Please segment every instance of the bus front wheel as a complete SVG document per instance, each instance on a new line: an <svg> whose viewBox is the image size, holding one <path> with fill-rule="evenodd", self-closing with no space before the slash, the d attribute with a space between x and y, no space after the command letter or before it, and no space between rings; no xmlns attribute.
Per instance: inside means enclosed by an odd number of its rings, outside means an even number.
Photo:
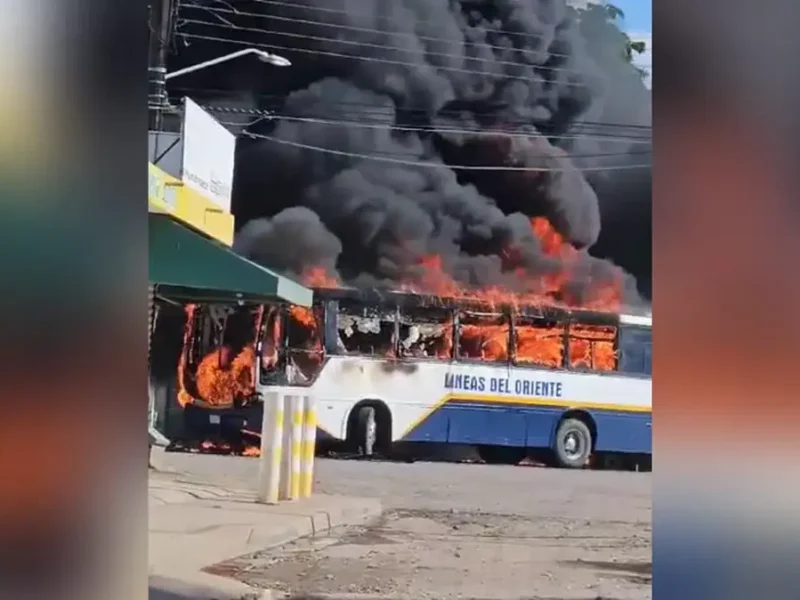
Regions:
<svg viewBox="0 0 800 600"><path fill-rule="evenodd" d="M592 449L592 435L590 429L582 420L574 418L567 418L560 423L556 433L554 449L555 458L557 466L564 468L571 468L575 469L582 468L587 465Z"/></svg>
<svg viewBox="0 0 800 600"><path fill-rule="evenodd" d="M479 456L486 464L495 465L517 465L525 458L526 452L525 448L512 447L508 446L481 445L476 448Z"/></svg>

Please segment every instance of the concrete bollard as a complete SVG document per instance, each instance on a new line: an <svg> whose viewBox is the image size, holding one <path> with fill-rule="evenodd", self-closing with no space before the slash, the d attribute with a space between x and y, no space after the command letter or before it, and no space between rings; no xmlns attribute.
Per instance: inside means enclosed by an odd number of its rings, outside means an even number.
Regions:
<svg viewBox="0 0 800 600"><path fill-rule="evenodd" d="M271 392L264 395L264 406L262 426L260 466L260 473L257 500L262 503L275 504L279 503L281 461L283 452L283 426L286 402L286 396L277 392Z"/></svg>
<svg viewBox="0 0 800 600"><path fill-rule="evenodd" d="M300 482L300 497L306 498L311 496L313 490L315 450L317 426L316 401L314 395L307 395L303 397L303 416L302 439L301 449L302 455Z"/></svg>
<svg viewBox="0 0 800 600"><path fill-rule="evenodd" d="M301 446L303 415L303 408L302 397L295 395L289 395L287 399L286 411L284 421L283 443L284 451L281 468L280 500L296 500L300 494Z"/></svg>

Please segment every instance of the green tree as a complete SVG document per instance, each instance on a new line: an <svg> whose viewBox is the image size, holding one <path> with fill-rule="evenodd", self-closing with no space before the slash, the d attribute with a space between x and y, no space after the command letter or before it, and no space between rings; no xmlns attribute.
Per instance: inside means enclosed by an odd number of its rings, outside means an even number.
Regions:
<svg viewBox="0 0 800 600"><path fill-rule="evenodd" d="M647 71L632 64L636 55L645 53L647 49L647 44L643 41L633 41L628 34L621 30L618 25L619 21L625 17L624 12L619 8L611 4L599 5L601 4L593 4L585 10L581 16L581 22L585 19L587 23L593 23L593 26L602 26L614 30L613 33L617 34L621 42L621 52L623 57L639 74L643 79L647 77Z"/></svg>

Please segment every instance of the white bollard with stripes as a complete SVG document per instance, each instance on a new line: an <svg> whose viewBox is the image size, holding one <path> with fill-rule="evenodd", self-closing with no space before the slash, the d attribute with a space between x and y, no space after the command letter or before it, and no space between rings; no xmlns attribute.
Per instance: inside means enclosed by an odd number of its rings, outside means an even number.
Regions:
<svg viewBox="0 0 800 600"><path fill-rule="evenodd" d="M265 394L263 400L264 406L262 426L260 466L260 475L257 499L260 503L275 504L279 502L281 463L283 451L283 431L284 415L286 411L286 396L278 392L270 392Z"/></svg>
<svg viewBox="0 0 800 600"><path fill-rule="evenodd" d="M311 496L313 490L315 450L317 427L316 401L314 396L309 394L303 397L303 420L301 449L302 457L300 483L300 497L306 498Z"/></svg>
<svg viewBox="0 0 800 600"><path fill-rule="evenodd" d="M303 421L303 407L302 398L296 394L287 396L286 410L284 419L283 444L284 451L281 468L280 500L296 500L300 495L301 451L302 425Z"/></svg>

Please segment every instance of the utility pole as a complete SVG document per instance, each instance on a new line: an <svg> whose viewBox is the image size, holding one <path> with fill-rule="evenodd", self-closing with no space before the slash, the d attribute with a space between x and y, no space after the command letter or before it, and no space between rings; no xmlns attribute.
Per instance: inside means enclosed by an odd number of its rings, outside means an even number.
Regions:
<svg viewBox="0 0 800 600"><path fill-rule="evenodd" d="M150 131L161 131L164 110L168 104L168 99L166 89L166 64L172 30L173 10L173 0L151 0L149 7L149 22L150 32L149 55L149 91L148 98L150 118Z"/></svg>

